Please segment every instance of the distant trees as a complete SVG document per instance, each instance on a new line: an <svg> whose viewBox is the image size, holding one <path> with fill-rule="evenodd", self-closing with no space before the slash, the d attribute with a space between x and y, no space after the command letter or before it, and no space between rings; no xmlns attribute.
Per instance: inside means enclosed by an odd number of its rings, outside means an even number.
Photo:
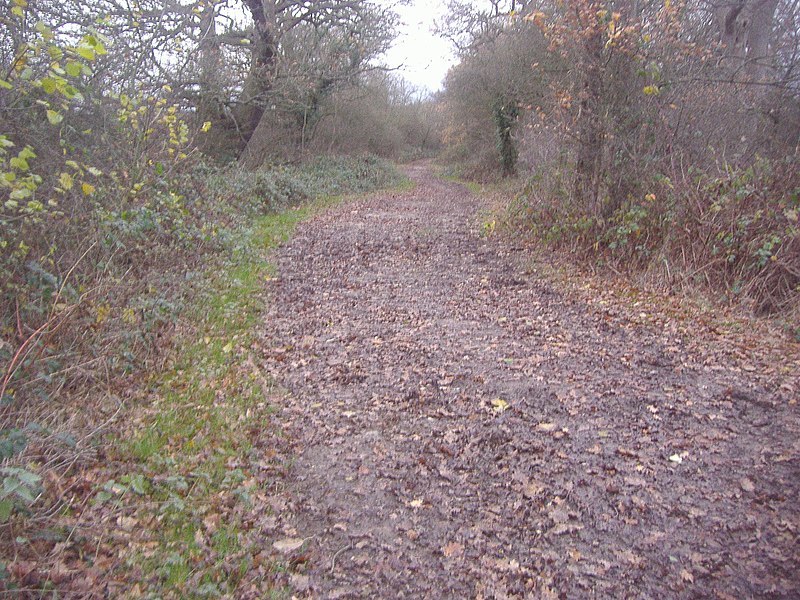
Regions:
<svg viewBox="0 0 800 600"><path fill-rule="evenodd" d="M474 3L451 2L448 17L439 26L440 33L451 39L458 50L461 62L448 73L445 98L449 117L444 134L451 156L465 160L474 169L481 171L499 168L506 174L511 174L516 170L519 117L530 103L548 93L546 85L531 69L538 60L551 69L555 64L547 52L547 42L534 23L524 18L526 7L522 2L486 3L486 10L475 9Z"/></svg>
<svg viewBox="0 0 800 600"><path fill-rule="evenodd" d="M250 67L239 102L240 106L239 131L245 144L243 158L248 164L257 163L265 153L269 154L270 132L277 125L274 111L285 114L299 134L300 145L304 145L319 119L321 102L336 89L357 83L361 75L377 68L373 60L387 49L394 38L396 17L389 7L362 0L336 0L317 2L244 0L254 24L254 42L251 54Z"/></svg>

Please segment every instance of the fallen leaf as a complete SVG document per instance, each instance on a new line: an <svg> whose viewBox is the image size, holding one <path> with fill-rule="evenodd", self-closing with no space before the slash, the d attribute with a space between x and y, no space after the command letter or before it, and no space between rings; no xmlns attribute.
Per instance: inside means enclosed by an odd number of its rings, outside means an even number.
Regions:
<svg viewBox="0 0 800 600"><path fill-rule="evenodd" d="M669 461L673 462L677 464L681 464L683 462L683 458L678 454L674 454L669 457Z"/></svg>
<svg viewBox="0 0 800 600"><path fill-rule="evenodd" d="M464 546L462 544L455 542L450 542L441 549L445 557L449 558L463 555L464 550Z"/></svg>
<svg viewBox="0 0 800 600"><path fill-rule="evenodd" d="M493 407L494 412L501 413L508 409L509 406L508 402L499 398L497 398L490 401Z"/></svg>
<svg viewBox="0 0 800 600"><path fill-rule="evenodd" d="M220 514L214 513L207 516L203 519L203 523L208 533L213 535L218 529L220 521Z"/></svg>
<svg viewBox="0 0 800 600"><path fill-rule="evenodd" d="M534 498L543 492L545 488L544 485L536 481L530 481L523 489L523 496L530 498Z"/></svg>
<svg viewBox="0 0 800 600"><path fill-rule="evenodd" d="M555 430L556 426L554 423L544 422L542 422L538 424L538 428L540 431L547 432L551 432Z"/></svg>
<svg viewBox="0 0 800 600"><path fill-rule="evenodd" d="M286 554L290 553L299 549L304 544L304 540L300 538L286 538L281 540L280 540L273 543L273 547L280 552Z"/></svg>
<svg viewBox="0 0 800 600"><path fill-rule="evenodd" d="M309 576L305 575L297 574L292 574L290 577L290 584L293 589L299 592L306 592L310 587L310 583Z"/></svg>
<svg viewBox="0 0 800 600"><path fill-rule="evenodd" d="M619 447L616 451L618 455L625 457L634 458L638 458L638 453L635 451L627 448Z"/></svg>
<svg viewBox="0 0 800 600"><path fill-rule="evenodd" d="M117 524L125 531L132 531L136 526L138 522L135 518L127 516L120 516L117 520Z"/></svg>
<svg viewBox="0 0 800 600"><path fill-rule="evenodd" d="M755 485L749 478L742 478L739 483L743 491L751 493L755 491Z"/></svg>
<svg viewBox="0 0 800 600"><path fill-rule="evenodd" d="M573 533L582 530L583 526L577 524L571 523L558 523L553 527L546 532L545 536L558 535L562 535L568 533Z"/></svg>
<svg viewBox="0 0 800 600"><path fill-rule="evenodd" d="M414 508L418 508L422 507L424 500L420 498L418 499L413 500L410 502L410 506Z"/></svg>
<svg viewBox="0 0 800 600"><path fill-rule="evenodd" d="M685 582L691 583L695 582L693 576L688 570L684 569L680 572L680 574L681 580Z"/></svg>

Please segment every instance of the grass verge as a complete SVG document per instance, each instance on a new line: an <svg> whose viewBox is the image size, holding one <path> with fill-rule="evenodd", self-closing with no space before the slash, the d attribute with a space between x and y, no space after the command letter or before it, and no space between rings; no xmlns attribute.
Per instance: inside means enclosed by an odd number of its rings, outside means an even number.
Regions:
<svg viewBox="0 0 800 600"><path fill-rule="evenodd" d="M221 268L207 275L198 303L189 310L174 361L168 369L152 378L150 390L153 400L137 419L120 446L119 460L135 469L117 482L106 483L98 501L112 504L127 495L137 507L117 521L129 534L128 551L118 570L123 581L134 575L141 583L128 590L127 597L212 598L245 590L263 597L277 594L271 585L271 574L278 566L261 556L263 548L255 543L254 532L263 530L258 519L269 519L268 494L270 476L279 465L270 464L270 449L263 446L279 434L269 422L277 392L256 366L255 348L258 320L264 310L263 283L275 276L275 266L267 259L270 251L288 239L298 223L341 198L327 198L272 215L258 217Z"/></svg>

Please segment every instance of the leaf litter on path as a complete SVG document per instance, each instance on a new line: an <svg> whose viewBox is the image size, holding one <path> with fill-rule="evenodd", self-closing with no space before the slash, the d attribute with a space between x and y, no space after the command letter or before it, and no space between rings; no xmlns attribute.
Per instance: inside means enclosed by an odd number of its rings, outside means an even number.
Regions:
<svg viewBox="0 0 800 600"><path fill-rule="evenodd" d="M271 310L263 325L263 367L289 390L280 418L296 456L284 486L288 507L279 514L278 530L292 533L274 549L289 548L285 584L312 598L762 597L792 598L800 586L800 423L792 391L798 389L798 348L776 359L662 308L588 283L574 286L543 277L529 252L510 241L481 237L477 217L482 201L459 185L435 179L424 165L409 168L417 186L409 192L377 194L329 212L304 225L279 254L281 279L270 283ZM301 539L306 539L301 563L291 557Z"/></svg>

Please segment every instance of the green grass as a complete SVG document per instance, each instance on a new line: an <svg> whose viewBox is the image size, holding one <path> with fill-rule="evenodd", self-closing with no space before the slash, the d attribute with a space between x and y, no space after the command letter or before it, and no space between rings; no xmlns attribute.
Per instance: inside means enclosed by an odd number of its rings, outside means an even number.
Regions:
<svg viewBox="0 0 800 600"><path fill-rule="evenodd" d="M270 428L269 418L274 411L268 396L274 390L256 369L252 347L264 308L263 285L276 274L268 253L288 239L298 224L343 198L327 197L296 208L256 218L249 229L241 233L228 258L207 273L202 294L182 318L187 325L177 341L171 366L151 379L152 405L148 408L140 427L121 443L121 459L152 483L136 513L136 521L157 523L157 527L137 532L147 552L132 552L127 561L127 569L141 571L145 598L205 598L234 593L257 553L263 550L242 527L242 516L249 513L253 496L269 482L258 481L250 467L253 432ZM204 520L217 513L221 522L210 528ZM264 596L279 594L264 580ZM199 579L203 585L192 586Z"/></svg>
<svg viewBox="0 0 800 600"><path fill-rule="evenodd" d="M467 188L473 195L479 195L484 192L485 186L477 182L465 179L462 178L456 175L446 174L440 174L439 177L444 180L459 184Z"/></svg>

